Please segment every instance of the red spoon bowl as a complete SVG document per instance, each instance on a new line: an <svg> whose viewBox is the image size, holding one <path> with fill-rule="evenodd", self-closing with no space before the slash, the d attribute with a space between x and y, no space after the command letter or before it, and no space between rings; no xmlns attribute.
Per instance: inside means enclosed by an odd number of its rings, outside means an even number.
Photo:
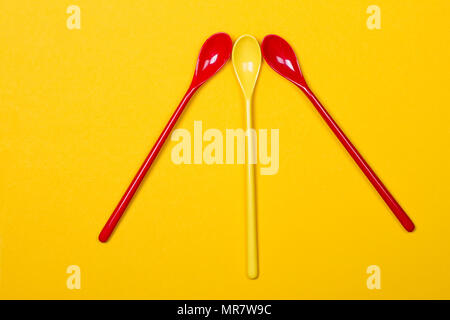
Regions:
<svg viewBox="0 0 450 320"><path fill-rule="evenodd" d="M191 85L198 86L202 85L207 80L220 70L230 58L232 49L232 41L229 35L225 33L216 33L206 40L200 51Z"/></svg>
<svg viewBox="0 0 450 320"><path fill-rule="evenodd" d="M232 41L229 35L225 33L216 33L207 39L203 45L200 51L192 81L186 93L159 137L142 165L105 225L99 235L99 241L106 242L112 233L145 176L177 121L181 115L188 102L199 87L221 69L229 59L232 51Z"/></svg>
<svg viewBox="0 0 450 320"><path fill-rule="evenodd" d="M413 222L384 185L378 177L344 133L323 106L308 86L304 78L294 51L287 41L277 35L267 35L263 40L261 47L263 56L265 60L271 68L301 89L312 103L321 116L363 172L386 203L405 229L409 232L413 231L415 227Z"/></svg>
<svg viewBox="0 0 450 320"><path fill-rule="evenodd" d="M306 82L303 76L296 56L292 48L286 40L277 35L267 35L263 40L261 47L263 56L265 60L272 69L284 77L298 86L306 86Z"/></svg>

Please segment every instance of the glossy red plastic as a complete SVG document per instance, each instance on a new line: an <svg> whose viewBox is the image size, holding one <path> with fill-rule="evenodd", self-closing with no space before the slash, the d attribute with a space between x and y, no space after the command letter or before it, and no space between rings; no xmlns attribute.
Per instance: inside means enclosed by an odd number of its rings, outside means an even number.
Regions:
<svg viewBox="0 0 450 320"><path fill-rule="evenodd" d="M282 38L276 35L268 35L263 39L262 46L262 51L264 59L272 69L293 83L303 91L328 125L372 184L406 230L410 232L415 228L414 224L408 216L371 168L357 150L316 97L308 86L301 72L297 58L291 46Z"/></svg>
<svg viewBox="0 0 450 320"><path fill-rule="evenodd" d="M163 145L184 109L190 99L199 87L223 67L230 57L232 49L232 41L229 35L225 33L216 33L206 40L200 51L191 85L156 142L115 209L99 235L100 242L106 242L109 238L127 207L132 198Z"/></svg>

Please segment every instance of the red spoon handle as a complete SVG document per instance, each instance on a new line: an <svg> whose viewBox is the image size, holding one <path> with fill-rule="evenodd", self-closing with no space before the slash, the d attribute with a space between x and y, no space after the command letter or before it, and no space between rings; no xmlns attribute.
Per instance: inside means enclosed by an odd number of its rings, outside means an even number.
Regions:
<svg viewBox="0 0 450 320"><path fill-rule="evenodd" d="M116 226L142 181L152 164L177 121L196 89L197 88L190 88L185 95L164 129L137 173L123 196L103 228L99 236L99 240L102 242L106 242Z"/></svg>
<svg viewBox="0 0 450 320"><path fill-rule="evenodd" d="M299 85L300 89L305 93L325 121L343 145L360 168L395 215L405 229L409 232L413 231L415 227L413 222L397 202L378 177L360 154L351 142L322 105L310 89Z"/></svg>

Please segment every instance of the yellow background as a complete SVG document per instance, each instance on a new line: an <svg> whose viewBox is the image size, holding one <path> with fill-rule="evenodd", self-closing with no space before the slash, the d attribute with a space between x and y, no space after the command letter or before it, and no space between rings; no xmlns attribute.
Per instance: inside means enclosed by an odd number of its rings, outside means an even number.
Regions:
<svg viewBox="0 0 450 320"><path fill-rule="evenodd" d="M449 109L449 1L340 1L294 0L121 1L21 1L0 2L0 298L92 298L209 299L424 298L450 298ZM167 143L108 244L100 244L96 237L189 85L200 46L210 34L220 31L228 32L233 39L248 32L261 41L265 34L278 33L293 45L310 86L418 226L411 235L404 230L300 90L263 64L254 99L256 128L280 128L280 169L276 176L257 176L260 247L260 279L248 281L245 270L245 167L241 165L173 165L169 155L175 142ZM202 120L204 129L244 127L244 101L230 62L192 98L177 127L193 130L193 120ZM73 3L81 7L81 30L66 29L66 7ZM375 264L381 267L381 290L366 289L366 267ZM381 30L368 30L366 8L373 3L381 7ZM81 290L68 290L66 268L73 264L81 267Z"/></svg>

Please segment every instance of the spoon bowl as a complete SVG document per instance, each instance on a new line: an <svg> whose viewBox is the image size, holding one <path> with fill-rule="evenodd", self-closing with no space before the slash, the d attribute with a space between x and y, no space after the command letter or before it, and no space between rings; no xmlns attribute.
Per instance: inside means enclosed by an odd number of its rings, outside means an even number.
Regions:
<svg viewBox="0 0 450 320"><path fill-rule="evenodd" d="M206 40L200 51L195 70L193 80L191 85L197 87L203 84L207 80L220 70L229 59L232 49L232 41L229 35L225 33L216 33Z"/></svg>
<svg viewBox="0 0 450 320"><path fill-rule="evenodd" d="M251 99L256 83L258 77L262 59L261 52L258 42L252 35L244 35L236 40L232 53L232 61L236 75L243 92L246 99Z"/></svg>
<svg viewBox="0 0 450 320"><path fill-rule="evenodd" d="M263 40L262 45L262 50L264 58L271 68L284 77L298 85L306 86L306 82L303 76L296 56L291 46L282 38L280 36L271 34L266 36Z"/></svg>

